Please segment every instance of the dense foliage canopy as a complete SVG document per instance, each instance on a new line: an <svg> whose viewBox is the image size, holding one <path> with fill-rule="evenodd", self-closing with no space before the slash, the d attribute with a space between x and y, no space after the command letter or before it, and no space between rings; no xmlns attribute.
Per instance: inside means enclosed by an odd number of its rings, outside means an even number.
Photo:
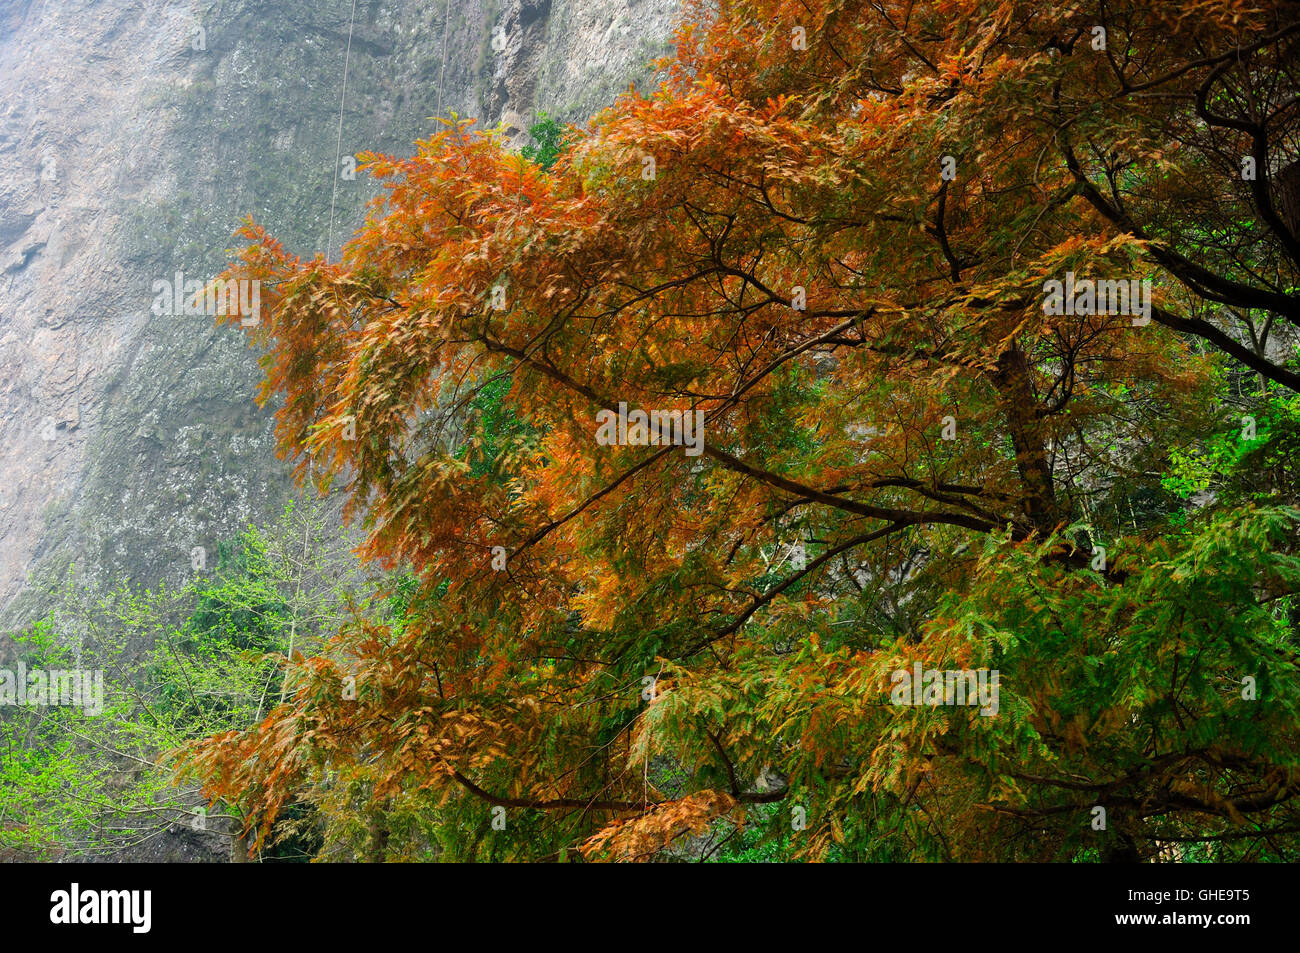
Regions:
<svg viewBox="0 0 1300 953"><path fill-rule="evenodd" d="M408 157L366 156L386 192L337 262L293 256L256 224L228 276L261 280L263 313L250 338L266 350L264 400L279 395L278 439L305 479L344 482L367 535L363 556L414 575L398 621L358 615L320 655L296 659L296 693L252 731L220 733L188 752L184 767L212 797L239 803L263 839L287 804L313 803L333 844L359 856L555 859L726 855L719 838L797 858L904 859L1294 858L1300 824L1296 473L1300 240L1300 6L1281 0L1056 3L1051 0L725 0L690 6L657 90L632 93L545 153L512 154L498 135L452 120ZM997 671L998 708L894 703L894 672L924 669ZM703 414L703 453L670 444L597 441L600 412L628 408ZM1052 307L1049 287L1068 281L1133 282L1128 307Z"/></svg>

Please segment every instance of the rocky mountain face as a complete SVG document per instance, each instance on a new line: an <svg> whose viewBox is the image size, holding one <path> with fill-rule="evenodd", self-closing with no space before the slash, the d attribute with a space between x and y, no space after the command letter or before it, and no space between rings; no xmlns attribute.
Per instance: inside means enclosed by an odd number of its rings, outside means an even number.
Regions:
<svg viewBox="0 0 1300 953"><path fill-rule="evenodd" d="M72 566L91 581L151 583L189 573L193 547L208 548L280 510L291 489L288 463L275 459L270 414L252 403L259 370L241 335L202 315L155 313L156 281L205 281L220 270L240 219L250 214L299 254L338 250L378 188L362 174L350 175L351 156L366 149L405 155L450 112L505 126L518 143L538 110L578 122L608 103L632 81L646 82L649 61L664 52L677 12L677 0L113 0L3 0L0 4L0 529L0 624L25 622L41 605L39 584Z"/></svg>

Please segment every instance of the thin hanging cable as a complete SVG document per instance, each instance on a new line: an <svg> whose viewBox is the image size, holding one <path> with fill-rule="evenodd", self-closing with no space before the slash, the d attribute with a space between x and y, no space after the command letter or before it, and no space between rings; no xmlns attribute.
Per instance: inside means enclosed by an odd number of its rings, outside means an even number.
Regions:
<svg viewBox="0 0 1300 953"><path fill-rule="evenodd" d="M326 261L328 262L332 253L339 168L341 161L341 143L344 115L344 106L346 95L348 70L350 58L350 49L355 19L356 0L352 0L348 39L345 54L345 61L336 147L336 160L334 165L333 188L331 202L331 210L329 232L326 251Z"/></svg>

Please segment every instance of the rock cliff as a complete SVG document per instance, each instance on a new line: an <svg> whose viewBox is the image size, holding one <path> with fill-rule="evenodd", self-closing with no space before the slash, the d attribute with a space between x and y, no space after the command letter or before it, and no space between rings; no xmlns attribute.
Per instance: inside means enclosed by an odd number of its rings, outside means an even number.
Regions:
<svg viewBox="0 0 1300 953"><path fill-rule="evenodd" d="M73 564L91 580L151 582L188 573L192 547L210 546L280 509L290 489L288 464L274 457L270 414L252 404L258 365L236 331L215 328L210 317L152 314L155 281L204 280L219 271L241 217L251 214L300 254L338 248L378 189L361 174L349 176L349 157L366 149L404 154L450 112L506 126L518 143L538 110L576 122L609 103L629 82L649 80L648 62L664 52L677 12L676 0L177 0L12 0L0 10L0 435L0 623L18 625L40 608L38 581Z"/></svg>

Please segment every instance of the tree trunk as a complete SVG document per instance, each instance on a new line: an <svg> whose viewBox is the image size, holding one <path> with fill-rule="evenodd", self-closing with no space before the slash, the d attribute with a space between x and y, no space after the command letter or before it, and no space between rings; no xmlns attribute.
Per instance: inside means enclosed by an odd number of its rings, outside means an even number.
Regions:
<svg viewBox="0 0 1300 953"><path fill-rule="evenodd" d="M249 844L248 837L241 830L232 836L231 855L231 863L249 863Z"/></svg>
<svg viewBox="0 0 1300 953"><path fill-rule="evenodd" d="M1022 504L1026 516L1036 528L1046 531L1054 527L1057 517L1054 483L1044 441L1038 402L1033 392L1026 355L1016 345L999 355L992 381L1004 401L1006 416L1024 492Z"/></svg>

